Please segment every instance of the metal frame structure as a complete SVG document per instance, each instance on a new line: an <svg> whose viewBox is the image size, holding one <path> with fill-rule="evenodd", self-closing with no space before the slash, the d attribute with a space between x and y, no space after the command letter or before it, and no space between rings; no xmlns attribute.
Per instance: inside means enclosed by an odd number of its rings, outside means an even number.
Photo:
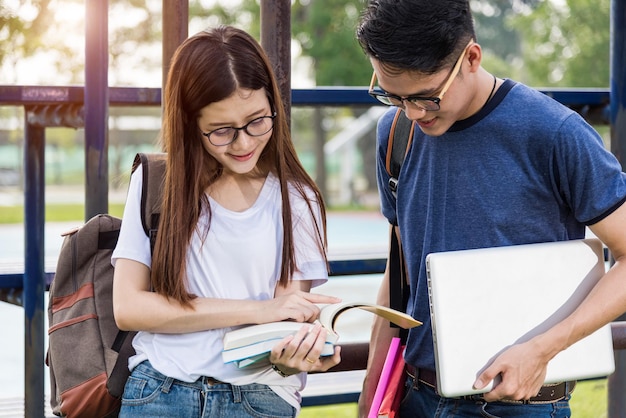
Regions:
<svg viewBox="0 0 626 418"><path fill-rule="evenodd" d="M86 82L84 87L52 87L0 86L0 105L23 106L25 111L24 141L25 193L25 259L24 274L0 274L0 301L23 305L25 322L25 417L44 417L44 294L54 273L44 271L44 219L45 197L44 164L45 128L62 126L85 128L86 218L108 210L108 129L107 122L109 106L161 106L161 88L109 88L107 76L108 60L108 0L85 0L87 24L86 41ZM625 167L626 151L626 1L611 0L611 89L557 89L544 92L579 112L592 123L611 124L611 150ZM367 95L367 88L322 88L292 91L290 84L290 0L269 0L261 2L261 43L268 53L281 83L280 87L287 106L372 106L378 103ZM163 0L163 80L167 72L167 65L175 49L188 35L188 0ZM617 372L609 378L609 417L619 417L626 409L626 322L615 322L612 327L616 354ZM331 262L331 274L338 275L381 273L384 269L385 259ZM344 360L336 371L365 369L367 358L367 344L355 344L344 348ZM305 400L304 405L327 404L356 401L358 393L345 396L332 395Z"/></svg>

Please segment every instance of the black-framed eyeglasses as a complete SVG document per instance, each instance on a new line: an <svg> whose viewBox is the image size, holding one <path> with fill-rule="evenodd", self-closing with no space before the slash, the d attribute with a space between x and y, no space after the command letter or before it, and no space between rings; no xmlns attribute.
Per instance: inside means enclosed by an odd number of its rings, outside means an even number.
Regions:
<svg viewBox="0 0 626 418"><path fill-rule="evenodd" d="M375 90L375 85L377 78L375 72L373 73L368 93L374 98L386 105L404 108L404 102L410 102L421 110L430 111L436 111L440 110L440 103L446 93L460 70L462 61L468 49L474 43L471 39L457 60L440 92L438 96L432 97L426 97L418 95L400 96L388 93L381 89Z"/></svg>
<svg viewBox="0 0 626 418"><path fill-rule="evenodd" d="M275 112L271 115L258 117L250 121L241 127L224 127L213 130L209 132L202 132L202 135L206 136L212 145L217 146L225 146L230 144L236 140L240 131L243 130L247 135L255 137L261 136L266 134L273 129L274 123L277 113Z"/></svg>

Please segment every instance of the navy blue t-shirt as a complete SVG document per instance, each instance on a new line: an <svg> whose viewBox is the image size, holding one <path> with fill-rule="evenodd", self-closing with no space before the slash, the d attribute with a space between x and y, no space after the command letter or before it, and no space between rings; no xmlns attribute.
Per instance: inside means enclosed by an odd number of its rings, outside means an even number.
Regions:
<svg viewBox="0 0 626 418"><path fill-rule="evenodd" d="M407 311L425 325L410 330L405 357L408 363L421 368L435 369L425 265L425 255L434 252L585 238L585 225L592 225L616 210L626 199L626 178L617 159L606 150L600 137L578 114L542 93L507 79L483 109L468 119L456 122L446 133L438 137L427 136L416 126L414 138L400 173L396 201L387 186L389 177L385 170L385 160L389 131L396 108L392 108L380 119L378 127L378 183L383 214L391 222L399 225L411 286L411 293Z"/></svg>

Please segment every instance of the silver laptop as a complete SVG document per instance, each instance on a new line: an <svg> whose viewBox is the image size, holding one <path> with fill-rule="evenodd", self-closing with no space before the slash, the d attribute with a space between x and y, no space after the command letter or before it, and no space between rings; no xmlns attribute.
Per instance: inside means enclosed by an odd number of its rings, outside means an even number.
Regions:
<svg viewBox="0 0 626 418"><path fill-rule="evenodd" d="M451 397L487 392L492 389L494 382L482 390L473 390L473 384L480 372L491 363L497 354L512 344L525 341L549 328L570 314L581 302L605 271L602 242L592 239L434 253L426 257L433 334L439 393L444 396ZM546 383L607 376L615 370L611 330L609 324L557 355L548 365Z"/></svg>

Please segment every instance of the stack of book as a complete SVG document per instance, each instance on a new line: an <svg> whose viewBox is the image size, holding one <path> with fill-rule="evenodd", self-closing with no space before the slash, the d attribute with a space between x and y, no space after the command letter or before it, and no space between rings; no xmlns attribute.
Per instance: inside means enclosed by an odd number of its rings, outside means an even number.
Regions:
<svg viewBox="0 0 626 418"><path fill-rule="evenodd" d="M269 323L253 325L227 332L224 337L224 348L222 353L223 363L234 363L241 368L268 362L269 354L274 346L287 336L295 334L305 325L312 327L314 325L290 321L282 321ZM334 355L334 346L340 338L335 331L335 322L340 315L350 309L357 308L376 314L403 328L411 328L422 324L418 321L404 313L379 305L360 302L345 302L335 304L325 305L320 308L320 315L318 320L327 331L326 343L320 356Z"/></svg>

